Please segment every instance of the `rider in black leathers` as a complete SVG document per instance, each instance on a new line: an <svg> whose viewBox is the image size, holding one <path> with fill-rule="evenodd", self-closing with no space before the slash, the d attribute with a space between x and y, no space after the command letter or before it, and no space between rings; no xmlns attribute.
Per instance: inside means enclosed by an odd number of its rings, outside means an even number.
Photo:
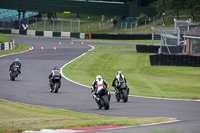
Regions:
<svg viewBox="0 0 200 133"><path fill-rule="evenodd" d="M115 88L113 88L115 92L117 92L118 94L120 86L119 85L120 82L124 82L127 83L125 76L123 75L121 71L118 71L117 74L114 79L112 83L112 86Z"/></svg>
<svg viewBox="0 0 200 133"><path fill-rule="evenodd" d="M14 62L10 65L9 71L11 71L13 68L14 67L16 66L14 65L18 66L18 73L21 74L21 69L20 71L21 67L21 63L20 63L18 58L16 58Z"/></svg>

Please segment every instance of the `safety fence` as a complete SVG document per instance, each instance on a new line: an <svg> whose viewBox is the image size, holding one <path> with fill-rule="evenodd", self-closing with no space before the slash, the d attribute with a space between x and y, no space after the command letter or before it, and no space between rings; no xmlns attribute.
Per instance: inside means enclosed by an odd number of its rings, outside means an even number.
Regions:
<svg viewBox="0 0 200 133"><path fill-rule="evenodd" d="M11 40L11 42L8 42L0 43L0 50L4 50L13 49L15 45L13 44L15 44L14 40Z"/></svg>
<svg viewBox="0 0 200 133"><path fill-rule="evenodd" d="M152 38L152 34L91 34L91 38L94 39L107 39L122 40L151 40ZM157 36L156 34L155 36Z"/></svg>
<svg viewBox="0 0 200 133"><path fill-rule="evenodd" d="M155 55L150 55L149 58L150 58L151 66L185 66L196 67L200 67L200 56L188 55L174 55L166 54L168 55L162 54L159 54Z"/></svg>
<svg viewBox="0 0 200 133"><path fill-rule="evenodd" d="M24 19L12 21L5 21L2 19L0 19L0 27L2 28L6 28L22 30L28 30L45 31L62 32L80 32L80 19L76 18L70 19L52 19L37 17L29 17Z"/></svg>

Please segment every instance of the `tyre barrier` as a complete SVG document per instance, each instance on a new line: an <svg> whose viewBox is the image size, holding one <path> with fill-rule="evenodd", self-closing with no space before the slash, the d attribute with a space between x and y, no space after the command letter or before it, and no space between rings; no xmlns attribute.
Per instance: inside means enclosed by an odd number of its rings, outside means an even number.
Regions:
<svg viewBox="0 0 200 133"><path fill-rule="evenodd" d="M110 39L114 40L112 39L117 40L151 40L152 38L152 34L91 34L91 38L94 39ZM155 40L157 37L158 41L160 39L160 35L156 35L158 34L154 35Z"/></svg>
<svg viewBox="0 0 200 133"><path fill-rule="evenodd" d="M10 29L11 30L0 29L0 33L7 34L16 34L25 35L36 36L51 37L70 37L84 39L88 39L88 34L82 33L76 32L78 33L68 32L61 32L45 31L40 31L30 30L26 30Z"/></svg>
<svg viewBox="0 0 200 133"><path fill-rule="evenodd" d="M163 54L159 54L155 55L151 55L149 56L150 60L151 66L185 66L196 67L200 67L200 56L188 55L179 55Z"/></svg>
<svg viewBox="0 0 200 133"><path fill-rule="evenodd" d="M7 42L1 43L0 41L0 52L2 50L6 50L13 49L15 45L15 44L14 40L9 41L11 42Z"/></svg>
<svg viewBox="0 0 200 133"><path fill-rule="evenodd" d="M161 46L155 45L136 45L136 48L137 52L144 53L158 53L158 51L160 47ZM183 45L175 46L171 45L173 46L168 46L168 49L167 46L162 46L161 49L161 53L168 53L169 55L169 52L174 54L175 53L182 53L184 45L183 47ZM169 47L169 51L168 50Z"/></svg>
<svg viewBox="0 0 200 133"><path fill-rule="evenodd" d="M169 44L167 49L167 46L162 46L161 49L161 53L165 53L169 54L172 53L170 54L181 53L183 52L183 49L185 45L177 45L179 46L175 45L177 46L171 45L169 46ZM169 47L169 51L168 50ZM169 52L170 51L170 53Z"/></svg>
<svg viewBox="0 0 200 133"><path fill-rule="evenodd" d="M142 53L158 53L158 48L159 50L160 46L152 45L136 45L136 48L137 52Z"/></svg>

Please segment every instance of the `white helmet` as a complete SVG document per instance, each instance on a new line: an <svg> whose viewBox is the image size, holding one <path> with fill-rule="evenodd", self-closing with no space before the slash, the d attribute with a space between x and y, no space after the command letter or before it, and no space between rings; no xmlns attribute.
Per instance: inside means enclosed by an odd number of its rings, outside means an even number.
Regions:
<svg viewBox="0 0 200 133"><path fill-rule="evenodd" d="M18 57L17 59L16 57L15 61L19 61Z"/></svg>
<svg viewBox="0 0 200 133"><path fill-rule="evenodd" d="M96 78L96 80L101 80L102 78L102 76L101 75L97 75Z"/></svg>
<svg viewBox="0 0 200 133"><path fill-rule="evenodd" d="M120 71L118 71L117 74L118 75L122 74L122 72Z"/></svg>

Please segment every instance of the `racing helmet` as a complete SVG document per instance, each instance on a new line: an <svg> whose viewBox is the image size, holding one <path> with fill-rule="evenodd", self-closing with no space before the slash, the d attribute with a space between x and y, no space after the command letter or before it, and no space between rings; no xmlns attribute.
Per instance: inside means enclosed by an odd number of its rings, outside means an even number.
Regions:
<svg viewBox="0 0 200 133"><path fill-rule="evenodd" d="M15 61L19 61L18 57L17 59L16 57Z"/></svg>
<svg viewBox="0 0 200 133"><path fill-rule="evenodd" d="M59 70L57 66L55 67L54 68L53 70Z"/></svg>
<svg viewBox="0 0 200 133"><path fill-rule="evenodd" d="M120 71L118 71L117 74L118 75L122 74L122 72Z"/></svg>
<svg viewBox="0 0 200 133"><path fill-rule="evenodd" d="M97 78L95 79L100 81L102 78L102 76L101 75L97 75L96 77Z"/></svg>

